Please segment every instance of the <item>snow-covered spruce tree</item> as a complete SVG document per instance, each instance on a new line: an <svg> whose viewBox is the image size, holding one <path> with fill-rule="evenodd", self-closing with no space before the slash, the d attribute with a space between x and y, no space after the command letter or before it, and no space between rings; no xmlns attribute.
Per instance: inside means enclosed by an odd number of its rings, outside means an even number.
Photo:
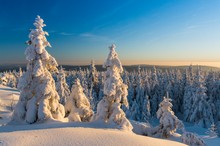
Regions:
<svg viewBox="0 0 220 146"><path fill-rule="evenodd" d="M142 121L146 122L147 121L149 120L151 115L150 114L150 101L148 96L146 95L144 98L142 109Z"/></svg>
<svg viewBox="0 0 220 146"><path fill-rule="evenodd" d="M211 137L217 137L218 133L217 132L217 128L215 124L213 123L206 133Z"/></svg>
<svg viewBox="0 0 220 146"><path fill-rule="evenodd" d="M127 85L128 87L128 93L127 98L129 105L127 107L123 105L122 105L121 109L122 107L122 109L125 113L127 118L130 119L131 115L131 112L129 107L131 107L133 100L132 102L133 95L134 97L133 92L134 94L133 86L131 84L128 74L129 74L128 71L124 70L122 74L122 77L123 83Z"/></svg>
<svg viewBox="0 0 220 146"><path fill-rule="evenodd" d="M209 96L210 98L213 88L214 90L214 82L216 81L216 77L214 72L212 70L211 73L210 71L206 77L206 81L205 79L207 91L207 96Z"/></svg>
<svg viewBox="0 0 220 146"><path fill-rule="evenodd" d="M139 116L138 114L139 118L139 120L140 118L142 122L144 120L142 118L143 114L143 108L142 108L143 106L145 95L144 87L142 82L141 69L139 65L138 67L137 80L136 78L137 82L135 90L136 95L135 100L136 98L137 103L139 106L139 110L141 114ZM135 118L134 120L136 120Z"/></svg>
<svg viewBox="0 0 220 146"><path fill-rule="evenodd" d="M107 123L119 125L117 126L122 129L131 131L133 128L132 126L126 117L125 114L121 108L122 103L123 104L128 107L127 96L127 85L124 84L122 80L120 75L123 71L123 69L121 63L115 50L115 46L113 43L113 45L109 47L110 51L110 52L103 66L103 67L107 68L107 70L105 76L106 76L104 86L104 96L102 100L98 103L97 110L96 118L95 120L99 121L103 121Z"/></svg>
<svg viewBox="0 0 220 146"><path fill-rule="evenodd" d="M140 117L141 113L139 109L140 109L139 105L137 103L136 98L133 102L132 100L132 106L130 108L130 119L137 121L141 121Z"/></svg>
<svg viewBox="0 0 220 146"><path fill-rule="evenodd" d="M88 82L87 84L88 80L88 79L86 71L81 69L81 67L79 67L79 69L76 74L76 78L74 79L78 78L80 81L81 85L83 89L83 91L87 97L89 96L88 87Z"/></svg>
<svg viewBox="0 0 220 146"><path fill-rule="evenodd" d="M61 120L64 116L65 111L63 106L59 102L59 96L56 90L55 83L54 79L49 71L57 71L57 67L58 65L55 59L46 51L45 47L51 47L50 43L47 41L46 37L49 34L45 31L43 31L43 27L46 26L43 22L45 22L38 15L34 23L35 29L32 29L29 35L30 40L26 43L30 46L28 46L25 52L26 58L28 62L27 66L27 70L22 76L19 81L18 88L21 91L19 100L14 111L13 117L12 121L24 121L28 123L33 123L38 121L42 122L47 119L54 119Z"/></svg>
<svg viewBox="0 0 220 146"><path fill-rule="evenodd" d="M97 98L98 98L97 102L98 101L96 104L96 109L95 110L96 112L98 102L101 101L104 95L104 75L105 77L104 72L100 72L98 76L99 84L98 83L99 92Z"/></svg>
<svg viewBox="0 0 220 146"><path fill-rule="evenodd" d="M16 88L17 82L17 81L16 77L14 73L16 71L11 72L10 70L9 72L5 72L3 73L1 78L3 86L4 85L12 88Z"/></svg>
<svg viewBox="0 0 220 146"><path fill-rule="evenodd" d="M149 99L147 95L145 95L145 89L143 79L142 80L141 68L142 67L138 66L138 70L136 78L135 92L134 96L135 102L139 105L136 107L131 107L133 108L137 108L139 114L137 114L136 109L135 111L134 109L135 113L130 113L132 114L132 118L137 117L134 119L133 120L139 121L146 122L146 120L150 118L150 104Z"/></svg>
<svg viewBox="0 0 220 146"><path fill-rule="evenodd" d="M203 79L204 79L199 68L198 67L194 82L193 87L195 90L193 98L193 102L191 110L190 118L189 118L191 123L192 122L197 124L200 126L205 127L205 128L210 126L214 121L213 116L211 105L207 102L208 98L206 94L206 90L207 90L204 84L205 84Z"/></svg>
<svg viewBox="0 0 220 146"><path fill-rule="evenodd" d="M17 88L19 80L21 77L23 73L22 68L20 67L18 72L15 72L16 82L17 83L16 86Z"/></svg>
<svg viewBox="0 0 220 146"><path fill-rule="evenodd" d="M75 81L74 85L72 86L72 90L69 98L68 98L65 106L65 110L68 115L69 113L68 117L70 121L81 122L89 122L91 119L93 115L93 112L90 106L89 100L88 100L83 91L83 89L80 83L80 79L79 81L78 77Z"/></svg>
<svg viewBox="0 0 220 146"><path fill-rule="evenodd" d="M204 139L202 139L195 134L190 132L184 132L181 137L182 142L190 146L206 146L205 142L202 140Z"/></svg>
<svg viewBox="0 0 220 146"><path fill-rule="evenodd" d="M220 81L214 81L212 87L213 85L213 89L212 89L209 97L209 101L208 101L212 108L213 116L214 119L216 123L216 126L219 127L220 123L220 111L219 113L220 109Z"/></svg>
<svg viewBox="0 0 220 146"><path fill-rule="evenodd" d="M97 97L99 92L98 83L98 75L95 67L94 60L92 60L90 66L89 70L88 83L88 94L91 105L93 109L96 109L96 107L95 107L98 102L98 97Z"/></svg>
<svg viewBox="0 0 220 146"><path fill-rule="evenodd" d="M159 119L160 123L160 124L156 129L155 136L163 137L167 138L171 136L177 129L178 128L182 128L183 126L182 122L174 115L174 113L171 108L172 108L172 106L171 99L167 97L167 98L164 97L163 101L159 104L159 108L157 112L157 118Z"/></svg>
<svg viewBox="0 0 220 146"><path fill-rule="evenodd" d="M194 95L195 89L193 88L194 76L192 68L192 67L191 65L187 71L186 69L186 71L183 78L184 78L183 82L185 83L185 87L184 91L183 102L184 120L188 122L190 121L191 110L193 102Z"/></svg>
<svg viewBox="0 0 220 146"><path fill-rule="evenodd" d="M59 102L63 105L65 105L66 101L70 94L69 86L67 85L65 77L65 73L62 67L62 65L57 76L56 89L60 97L60 101Z"/></svg>
<svg viewBox="0 0 220 146"><path fill-rule="evenodd" d="M180 114L182 114L183 108L182 103L183 105L183 97L184 91L182 85L181 77L181 73L180 70L173 70L171 74L170 75L169 84L170 88L167 89L169 89L168 93L169 92L170 97L172 100L173 108L172 108L175 113L179 115Z"/></svg>
<svg viewBox="0 0 220 146"><path fill-rule="evenodd" d="M153 65L153 69L151 73L150 83L151 89L149 97L150 96L151 115L154 116L156 116L156 111L158 110L158 106L160 102L159 102L161 97L159 91L160 91L159 87L160 88L158 79L156 67L154 66Z"/></svg>

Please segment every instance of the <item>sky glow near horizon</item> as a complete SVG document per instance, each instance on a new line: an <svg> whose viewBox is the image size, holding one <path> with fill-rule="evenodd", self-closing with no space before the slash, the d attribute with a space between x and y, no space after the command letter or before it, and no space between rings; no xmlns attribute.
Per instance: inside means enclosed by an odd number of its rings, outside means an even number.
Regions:
<svg viewBox="0 0 220 146"><path fill-rule="evenodd" d="M53 47L47 49L50 54L56 58L59 64L63 64L82 65L89 64L91 59L95 60L96 64L102 64L109 53L108 47L114 42L117 47L116 49L123 64L127 65L132 64L178 65L200 64L201 65L220 66L220 0L214 0L210 1L204 0L110 0L112 1L105 0L101 1L97 0L84 0L80 1L74 0L46 0L48 1L39 0L38 2L26 0L21 1L15 0L9 0L5 1L1 1L0 10L0 64L9 64L22 63L26 62L24 54L26 47L24 43L28 38L29 29L34 28L33 23L37 15L40 15L44 20L47 26L43 28L51 35L47 38Z"/></svg>

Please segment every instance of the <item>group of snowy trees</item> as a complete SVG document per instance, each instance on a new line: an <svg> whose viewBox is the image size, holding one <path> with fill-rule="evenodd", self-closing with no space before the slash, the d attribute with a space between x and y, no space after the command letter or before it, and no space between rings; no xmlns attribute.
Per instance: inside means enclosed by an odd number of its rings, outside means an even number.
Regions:
<svg viewBox="0 0 220 146"><path fill-rule="evenodd" d="M90 101L94 104L97 103L93 101L93 95L98 94L98 83L95 66L92 62L87 82L83 85L88 87L86 91L81 85L80 78L76 78L70 92L69 88L66 82L65 74L62 68L58 71L58 65L55 59L47 52L46 47L51 47L50 43L47 40L48 33L42 29L45 25L43 20L38 15L34 23L35 29L31 29L29 36L29 40L26 42L28 46L25 51L26 59L28 62L26 72L21 77L19 81L18 88L20 91L20 97L13 114L12 122L22 122L29 123L42 122L46 120L56 120L63 121L66 116L70 121L81 122L97 121L112 124L122 129L125 129L131 131L133 128L121 107L122 104L128 107L127 94L127 85L124 84L120 75L123 71L121 63L115 50L115 45L110 46L110 52L103 66L108 69L105 73L102 101L100 100L97 107L97 111L95 115L90 105ZM56 77L57 82L55 83L52 73L58 74Z"/></svg>
<svg viewBox="0 0 220 146"><path fill-rule="evenodd" d="M11 73L11 71L7 72L0 73L0 84L5 85L3 86L8 86L13 88L17 88L18 82L23 73L23 71L21 69L21 67L17 73L14 69Z"/></svg>

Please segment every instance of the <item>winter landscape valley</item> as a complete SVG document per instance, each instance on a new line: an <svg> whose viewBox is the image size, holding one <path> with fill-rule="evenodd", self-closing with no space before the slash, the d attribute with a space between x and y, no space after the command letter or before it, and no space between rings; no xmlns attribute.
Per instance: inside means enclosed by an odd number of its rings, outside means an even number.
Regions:
<svg viewBox="0 0 220 146"><path fill-rule="evenodd" d="M220 71L219 54L220 22L219 11L220 1L214 0L210 3L200 0L166 0L142 0L138 1L128 0L123 2L114 0L110 1L78 1L58 0L20 1L14 0L12 5L11 0L1 2L0 9L0 138L0 146L162 146L220 146ZM25 45L21 43L26 39Z"/></svg>

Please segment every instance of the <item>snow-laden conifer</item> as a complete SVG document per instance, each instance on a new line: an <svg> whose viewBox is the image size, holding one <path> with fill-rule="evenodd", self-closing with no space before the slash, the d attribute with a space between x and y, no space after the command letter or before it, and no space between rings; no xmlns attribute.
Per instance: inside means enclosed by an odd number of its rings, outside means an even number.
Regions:
<svg viewBox="0 0 220 146"><path fill-rule="evenodd" d="M209 129L208 127L208 131L206 133L211 137L217 137L218 133L217 132L217 128L215 124L213 122L211 126L210 127Z"/></svg>
<svg viewBox="0 0 220 146"><path fill-rule="evenodd" d="M150 85L151 87L150 96L151 102L150 100L151 111L151 115L154 116L155 116L158 109L158 106L161 100L160 101L161 96L159 92L160 92L160 88L159 90L160 87L158 79L156 67L154 66L153 65L153 69L151 73Z"/></svg>
<svg viewBox="0 0 220 146"><path fill-rule="evenodd" d="M99 90L98 85L98 76L94 61L95 60L92 60L89 68L88 83L88 94L91 105L93 109L96 109L96 105L98 102L98 96L100 88Z"/></svg>
<svg viewBox="0 0 220 146"><path fill-rule="evenodd" d="M177 129L178 128L182 128L183 126L182 122L174 115L174 113L171 108L172 108L172 106L171 99L167 97L168 98L164 97L163 101L159 104L159 108L157 112L157 118L159 119L160 123L159 127L157 127L157 130L156 135L167 138L171 136Z"/></svg>
<svg viewBox="0 0 220 146"><path fill-rule="evenodd" d="M204 79L199 68L198 69L195 78L194 84L193 85L194 91L193 98L193 102L191 110L190 119L189 117L190 122L196 123L197 124L203 127L208 127L214 122L212 110L211 106L208 102L208 97L206 94L207 89L206 88L204 84L205 84L203 79Z"/></svg>
<svg viewBox="0 0 220 146"><path fill-rule="evenodd" d="M60 101L59 102L63 105L65 105L66 101L70 94L69 86L68 86L66 82L65 73L62 67L61 67L57 76L56 89L60 97Z"/></svg>
<svg viewBox="0 0 220 146"><path fill-rule="evenodd" d="M122 103L123 104L128 107L127 94L127 85L124 84L120 75L123 71L123 69L121 63L115 50L116 45L109 46L110 52L103 66L103 67L107 68L107 70L105 74L104 91L104 96L102 100L98 103L96 118L96 120L100 120L108 123L112 123L118 125L120 128L125 129L131 131L133 127L132 126L126 117L125 114L121 108Z"/></svg>
<svg viewBox="0 0 220 146"><path fill-rule="evenodd" d="M93 112L90 106L89 100L88 99L85 95L83 91L83 89L80 83L80 79L79 81L78 77L75 81L74 86L73 84L70 96L67 101L65 107L65 112L69 114L68 117L70 121L81 122L86 122L90 121L93 115Z"/></svg>
<svg viewBox="0 0 220 146"><path fill-rule="evenodd" d="M13 121L24 121L28 123L33 123L37 121L43 121L47 119L57 119L61 120L64 116L64 108L59 102L60 99L55 87L55 83L50 72L48 71L57 71L57 67L58 65L55 59L47 52L46 47L51 47L50 43L47 41L46 37L49 34L45 31L43 31L43 27L47 25L44 24L44 20L37 16L33 25L37 28L31 30L29 36L30 41L27 41L28 46L25 52L26 58L28 62L27 66L27 70L22 76L19 81L18 88L21 92L20 97L15 109L13 117Z"/></svg>
<svg viewBox="0 0 220 146"><path fill-rule="evenodd" d="M181 137L182 142L190 146L206 146L206 145L203 139L202 139L195 134L190 132L184 132Z"/></svg>
<svg viewBox="0 0 220 146"><path fill-rule="evenodd" d="M195 89L193 88L194 76L192 68L192 65L186 70L184 78L185 79L184 83L185 82L184 92L183 103L183 109L184 117L183 117L185 121L189 122L190 120L190 119L192 108L193 101Z"/></svg>

